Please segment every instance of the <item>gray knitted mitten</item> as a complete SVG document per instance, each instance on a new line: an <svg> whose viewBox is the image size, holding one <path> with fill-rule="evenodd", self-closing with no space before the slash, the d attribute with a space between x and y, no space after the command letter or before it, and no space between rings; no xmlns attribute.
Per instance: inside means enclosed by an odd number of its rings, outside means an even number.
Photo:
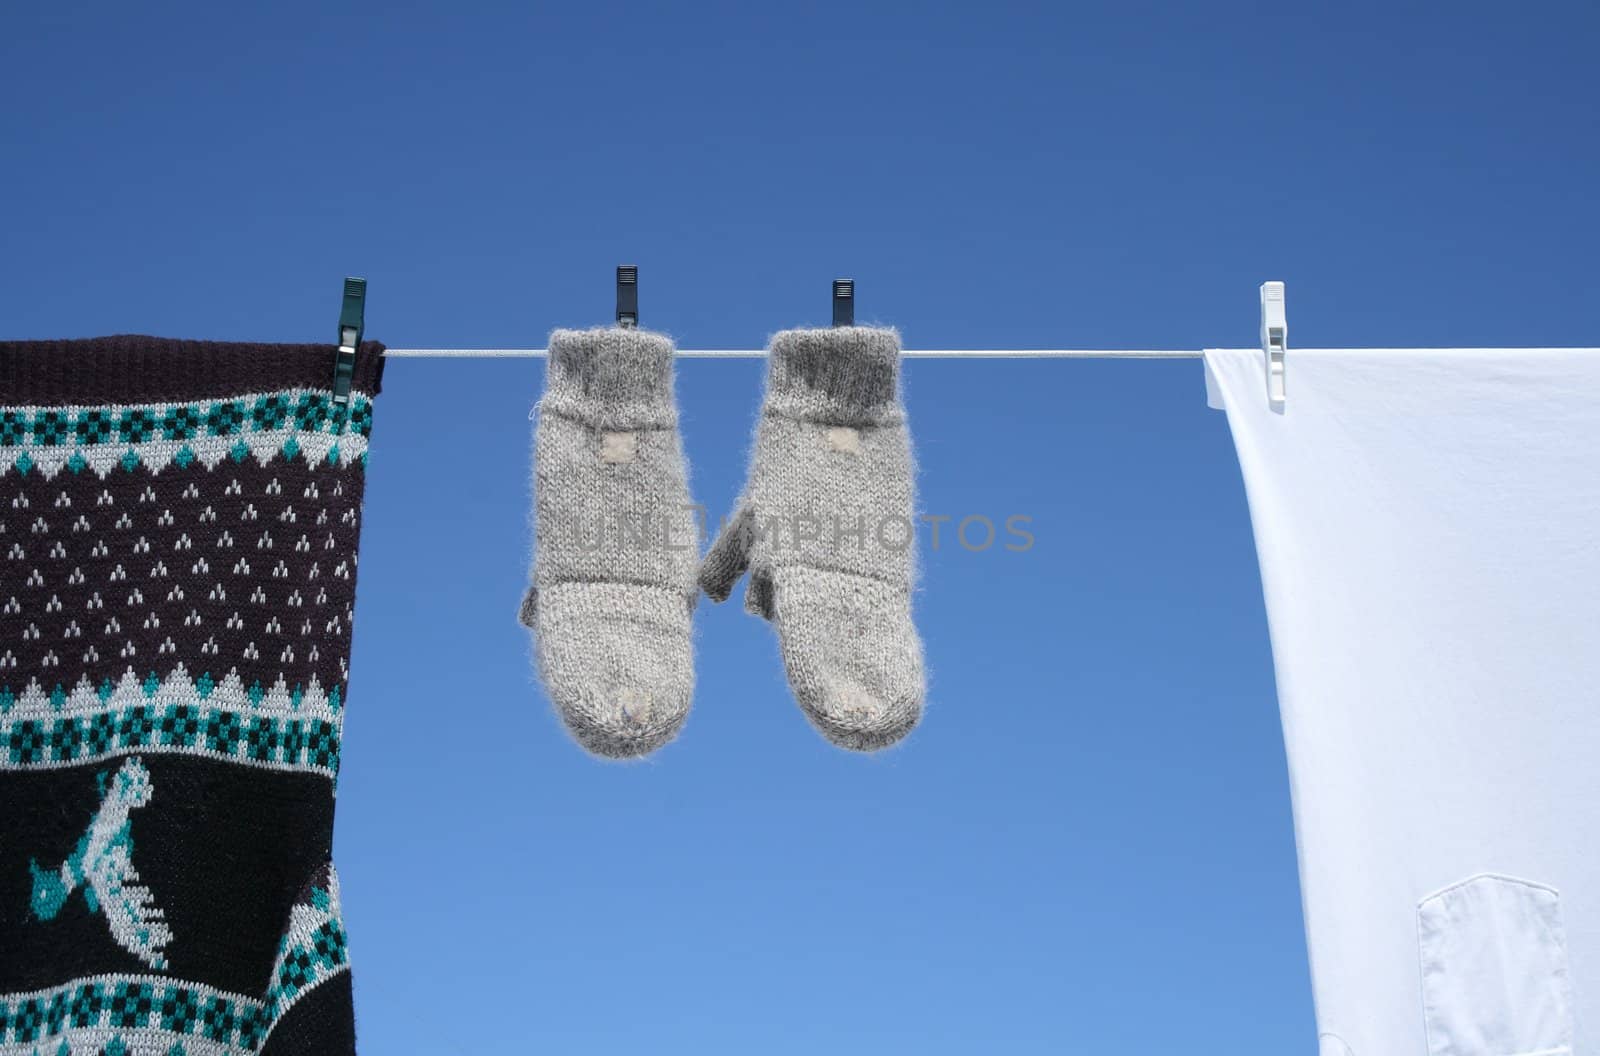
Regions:
<svg viewBox="0 0 1600 1056"><path fill-rule="evenodd" d="M925 692L922 649L910 616L913 575L913 466L905 414L899 393L899 338L894 330L844 327L777 334L770 347L767 385L748 482L737 509L701 565L699 585L712 600L724 601L747 568L746 609L773 622L792 690L804 713L828 739L845 748L871 752L900 740L919 721Z"/></svg>
<svg viewBox="0 0 1600 1056"><path fill-rule="evenodd" d="M691 626L698 539L674 404L672 342L664 336L626 328L556 331L550 338L546 390L539 404L535 444L536 551L533 580L519 617L532 630L537 664L548 693L571 734L587 750L606 757L639 757L672 740L688 715L693 689Z"/></svg>

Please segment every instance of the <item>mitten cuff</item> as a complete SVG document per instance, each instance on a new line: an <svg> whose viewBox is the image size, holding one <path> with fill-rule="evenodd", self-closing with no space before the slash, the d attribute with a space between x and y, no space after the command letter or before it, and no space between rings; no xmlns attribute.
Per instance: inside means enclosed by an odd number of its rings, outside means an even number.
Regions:
<svg viewBox="0 0 1600 1056"><path fill-rule="evenodd" d="M900 345L897 330L863 327L839 327L826 329L792 330L776 334L770 345L766 411L808 421L845 425L881 426L901 423L903 415L899 400Z"/></svg>
<svg viewBox="0 0 1600 1056"><path fill-rule="evenodd" d="M558 414L601 429L675 428L677 418L673 400L673 344L667 337L652 332L620 328L599 328L585 331L556 330L549 339L546 391L540 402L540 412Z"/></svg>

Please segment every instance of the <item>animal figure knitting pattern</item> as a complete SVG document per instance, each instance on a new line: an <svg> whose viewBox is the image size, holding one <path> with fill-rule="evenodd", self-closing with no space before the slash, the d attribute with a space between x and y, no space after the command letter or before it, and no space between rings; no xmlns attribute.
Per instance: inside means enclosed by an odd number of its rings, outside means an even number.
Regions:
<svg viewBox="0 0 1600 1056"><path fill-rule="evenodd" d="M172 934L149 889L135 883L140 878L133 865L134 844L131 832L130 813L149 802L152 794L149 774L138 758L126 761L107 784L105 773L96 777L102 793L101 805L71 855L56 870L41 870L35 860L28 863L33 882L30 909L38 920L54 920L73 891L82 888L89 910L104 912L115 940L150 966L158 969L167 967L163 951Z"/></svg>

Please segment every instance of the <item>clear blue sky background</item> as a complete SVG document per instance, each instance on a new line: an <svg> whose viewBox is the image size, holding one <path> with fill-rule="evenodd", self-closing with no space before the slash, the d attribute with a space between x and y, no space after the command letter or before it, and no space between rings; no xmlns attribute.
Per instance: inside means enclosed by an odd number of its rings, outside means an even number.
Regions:
<svg viewBox="0 0 1600 1056"><path fill-rule="evenodd" d="M540 346L550 328L607 321L616 263L641 265L643 322L692 347L753 347L784 326L827 322L829 279L855 276L861 318L898 324L911 347L1163 347L1254 346L1260 281L1287 280L1292 346L1595 344L1600 9L1589 3L1298 4L289 4L9 5L0 19L0 331L10 338L140 333L225 339L329 340L345 273L369 277L369 336L396 346ZM1037 543L1027 554L925 548L918 616L933 671L928 718L904 748L870 759L838 752L810 730L791 701L768 627L733 605L700 608L696 710L682 739L642 766L597 764L567 741L532 681L516 609L528 566L529 424L542 362L391 362L376 416L337 847L353 941L360 1032L366 1054L1264 1053L1315 1051L1288 791L1250 526L1224 417L1206 409L1195 362L911 362L905 375L927 513L1032 516ZM696 498L721 512L740 488L761 364L684 362L678 381Z"/></svg>

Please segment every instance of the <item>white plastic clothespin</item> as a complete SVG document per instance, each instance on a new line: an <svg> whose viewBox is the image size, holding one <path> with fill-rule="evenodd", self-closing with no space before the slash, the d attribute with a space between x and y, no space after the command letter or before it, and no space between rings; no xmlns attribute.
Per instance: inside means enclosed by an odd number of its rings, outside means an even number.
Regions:
<svg viewBox="0 0 1600 1056"><path fill-rule="evenodd" d="M1261 322L1261 343L1265 358L1265 371L1268 401L1274 405L1282 405L1286 400L1286 368L1285 359L1287 336L1285 297L1285 284L1280 281L1269 281L1260 286Z"/></svg>

